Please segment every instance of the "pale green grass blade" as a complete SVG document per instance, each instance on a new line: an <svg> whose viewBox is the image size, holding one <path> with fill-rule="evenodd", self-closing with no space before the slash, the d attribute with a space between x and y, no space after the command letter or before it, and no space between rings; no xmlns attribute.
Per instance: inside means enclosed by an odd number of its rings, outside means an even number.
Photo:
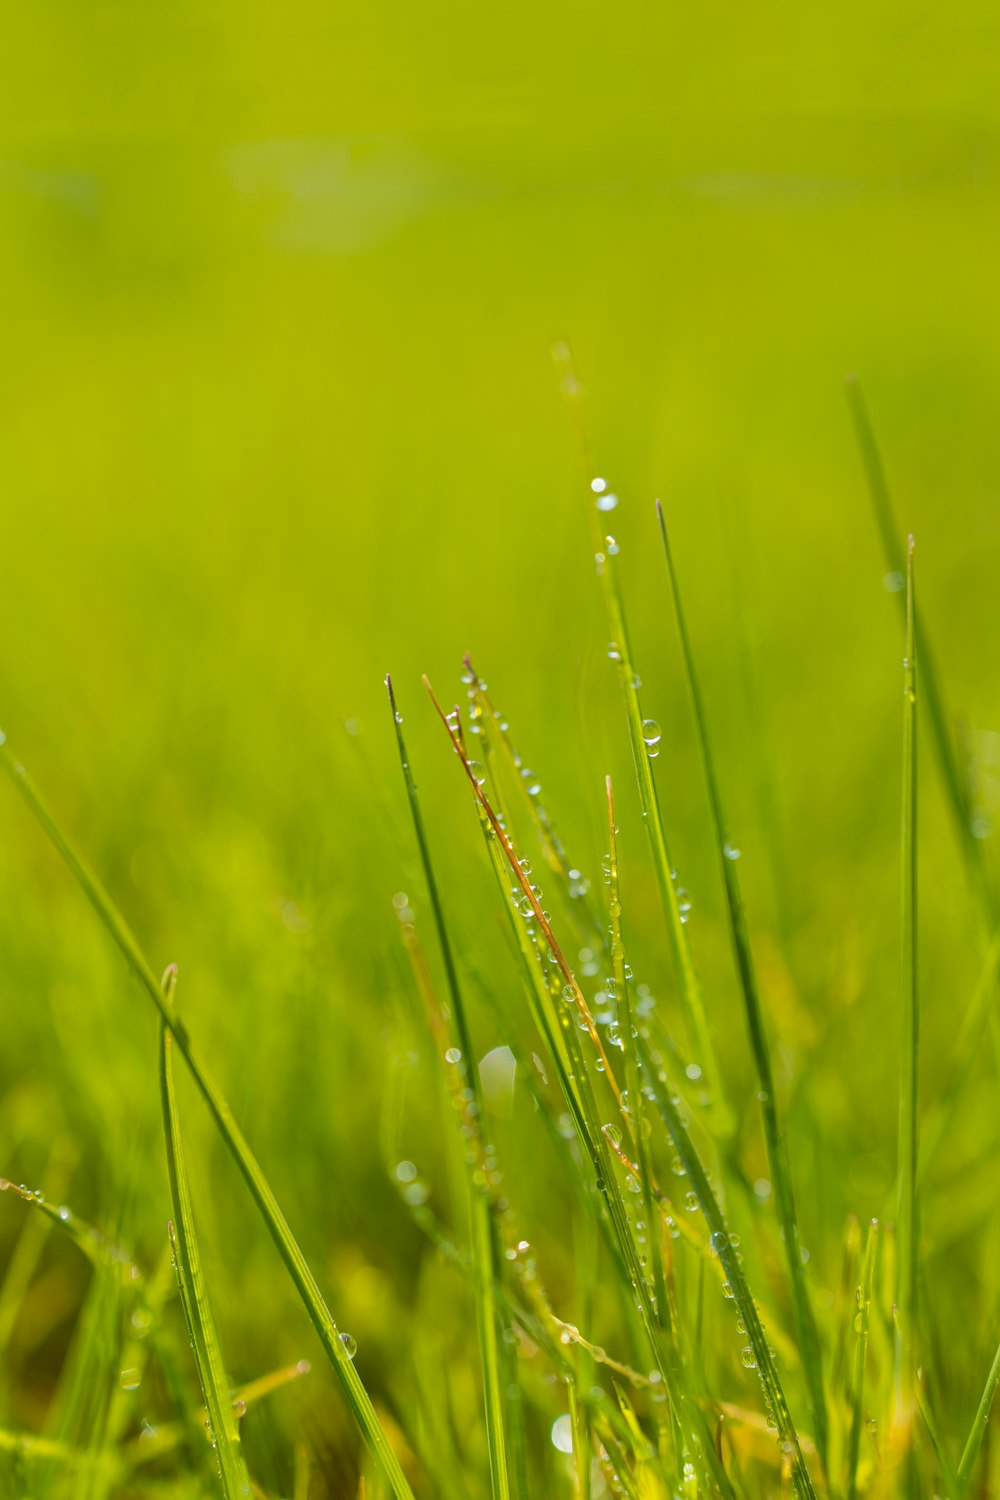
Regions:
<svg viewBox="0 0 1000 1500"><path fill-rule="evenodd" d="M942 691L922 617L916 611L913 621L915 648L921 662L921 700L926 706L929 724L964 859L989 932L995 931L1000 920L1000 908L987 870L982 841L973 835L972 813L949 724ZM882 546L887 569L901 580L907 570L903 544L893 515L891 499L880 454L862 388L856 376L849 377L846 384L847 397ZM904 616L910 611L902 588L896 589Z"/></svg>
<svg viewBox="0 0 1000 1500"><path fill-rule="evenodd" d="M958 1470L958 1479L963 1488L967 1488L971 1479L987 1428L998 1386L1000 1386L1000 1346L999 1344L970 1430L964 1447Z"/></svg>
<svg viewBox="0 0 1000 1500"><path fill-rule="evenodd" d="M778 1115L770 1048L759 994L738 870L739 851L732 842L727 827L705 710L661 503L655 502L688 692L694 717L700 757L708 795L713 832L725 893L729 932L740 985L757 1082L765 1142L779 1221L782 1231L802 1363L809 1394L815 1441L822 1465L826 1467L828 1423L819 1337L806 1283L787 1146Z"/></svg>
<svg viewBox="0 0 1000 1500"><path fill-rule="evenodd" d="M176 1041L218 1129L240 1171L333 1366L350 1409L373 1456L397 1500L413 1500L412 1491L383 1430L370 1399L305 1258L282 1213L273 1192L221 1092L193 1044L185 1025L174 1013L129 927L74 841L63 830L36 787L3 738L0 742L0 762L73 874Z"/></svg>
<svg viewBox="0 0 1000 1500"><path fill-rule="evenodd" d="M907 625L904 664L901 843L902 903L902 931L899 1138L899 1201L897 1221L900 1357L897 1423L912 1443L916 1367L918 1242L917 1166L918 1162L918 1083L919 1021L917 975L917 830L916 701L917 676L913 571L913 542L911 536L907 556Z"/></svg>
<svg viewBox="0 0 1000 1500"><path fill-rule="evenodd" d="M873 1220L869 1226L866 1242L860 1283L858 1289L857 1324L857 1337L851 1395L851 1421L847 1459L847 1500L857 1500L857 1477L863 1416L864 1384L869 1332L870 1313L878 1235L878 1220Z"/></svg>
<svg viewBox="0 0 1000 1500"><path fill-rule="evenodd" d="M172 1039L164 1024L160 1028L160 1088L169 1185L173 1216L170 1236L181 1299L208 1414L209 1431L218 1463L218 1473L226 1500L238 1500L251 1494L251 1485L233 1407L221 1349L202 1269L176 1102L171 1057ZM171 982L164 984L169 996Z"/></svg>
<svg viewBox="0 0 1000 1500"><path fill-rule="evenodd" d="M490 1203L482 1187L476 1184L471 1169L467 1174L472 1257L475 1274L475 1298L483 1379L493 1500L508 1500L511 1495L505 1416L505 1381L499 1344L499 1312L494 1287L500 1278L499 1251ZM480 1141L485 1117L479 1075L472 1046L461 987L433 865L415 783L404 742L401 715L397 708L390 676L385 679L394 722L397 745L424 879L429 897L445 974L452 1018L460 1042L459 1055L452 1065L459 1069L465 1088L471 1091L474 1121Z"/></svg>

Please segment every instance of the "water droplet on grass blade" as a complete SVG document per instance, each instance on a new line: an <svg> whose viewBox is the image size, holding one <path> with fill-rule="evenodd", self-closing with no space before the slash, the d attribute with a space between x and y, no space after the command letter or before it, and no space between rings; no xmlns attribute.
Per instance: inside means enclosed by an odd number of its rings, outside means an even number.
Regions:
<svg viewBox="0 0 1000 1500"><path fill-rule="evenodd" d="M558 1417L552 1425L550 1437L553 1445L558 1451L567 1454L573 1454L573 1434L571 1417L567 1413Z"/></svg>
<svg viewBox="0 0 1000 1500"><path fill-rule="evenodd" d="M342 1347L349 1360L353 1360L356 1354L357 1348L357 1342L351 1334L344 1332L340 1332L339 1339Z"/></svg>

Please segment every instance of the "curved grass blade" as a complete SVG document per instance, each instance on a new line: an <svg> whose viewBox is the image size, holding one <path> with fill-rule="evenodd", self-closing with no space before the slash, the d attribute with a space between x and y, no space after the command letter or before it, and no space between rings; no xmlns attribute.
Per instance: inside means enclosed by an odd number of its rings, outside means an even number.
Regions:
<svg viewBox="0 0 1000 1500"><path fill-rule="evenodd" d="M878 1232L878 1220L872 1220L867 1234L860 1286L858 1290L858 1324L851 1398L851 1422L848 1446L847 1469L847 1500L857 1500L857 1476L863 1415L863 1398L870 1315Z"/></svg>
<svg viewBox="0 0 1000 1500"><path fill-rule="evenodd" d="M913 623L916 650L921 659L921 697L925 705L949 805L955 822L963 857L989 931L994 931L1000 922L1000 907L988 874L982 842L974 836L971 808L948 724L943 695L922 617L915 613ZM900 536L894 516L886 477L867 406L859 380L854 374L845 381L847 398L877 525L880 535L887 569L900 576L907 572ZM905 623L910 608L900 587L897 592Z"/></svg>
<svg viewBox="0 0 1000 1500"><path fill-rule="evenodd" d="M500 1278L499 1248L489 1199L474 1181L471 1169L467 1174L473 1265L475 1269L475 1296L483 1378L492 1491L495 1500L508 1500L511 1494L504 1415L504 1393L506 1388L499 1344L499 1311L494 1287ZM387 674L385 683L393 716L397 745L424 878L428 893L445 972L452 1017L460 1043L454 1066L460 1070L464 1088L471 1092L473 1125L481 1142L482 1124L485 1118L479 1074L475 1062L462 993L418 799L416 784L410 767L402 731L402 717L397 708L391 679Z"/></svg>
<svg viewBox="0 0 1000 1500"><path fill-rule="evenodd" d="M825 1469L827 1452L828 1425L819 1337L806 1283L787 1148L778 1117L770 1049L759 995L737 866L739 851L729 838L702 697L676 575L662 504L655 502L687 686L695 722L700 757L707 790L713 831L725 892L730 937L741 989L757 1081L766 1149L784 1243L803 1368L809 1394L816 1446Z"/></svg>
<svg viewBox="0 0 1000 1500"><path fill-rule="evenodd" d="M917 1213L919 1016L917 982L917 868L916 677L916 649L913 572L913 541L910 537L907 558L907 626L904 665L901 845L902 885L902 929L899 1142L899 1205L897 1219L898 1266L898 1299L900 1326L897 1421L902 1435L911 1434L914 1414L916 1355L918 1235Z"/></svg>
<svg viewBox="0 0 1000 1500"><path fill-rule="evenodd" d="M170 1032L160 1023L160 1084L169 1186L174 1218L169 1230L177 1280L208 1415L209 1428L218 1463L219 1475L226 1500L238 1500L251 1494L251 1486L231 1398L220 1345L202 1270L184 1158L173 1080ZM169 996L172 978L164 982Z"/></svg>
<svg viewBox="0 0 1000 1500"><path fill-rule="evenodd" d="M374 1459L397 1500L413 1500L413 1494L311 1270L284 1217L273 1192L217 1084L201 1058L183 1022L176 1016L131 930L86 859L56 819L49 806L0 732L0 764L11 778L29 808L62 857L170 1031L264 1221L337 1376L349 1408Z"/></svg>

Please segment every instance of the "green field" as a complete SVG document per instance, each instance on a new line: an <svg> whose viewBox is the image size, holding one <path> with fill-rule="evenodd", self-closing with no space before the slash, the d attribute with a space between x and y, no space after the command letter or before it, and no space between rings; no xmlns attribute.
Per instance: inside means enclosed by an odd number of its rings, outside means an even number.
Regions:
<svg viewBox="0 0 1000 1500"><path fill-rule="evenodd" d="M134 934L153 976L177 963L176 1009L243 1129L354 1360L329 1358L215 1122L173 1048L181 1190L168 1179L158 1015L13 780L0 776L0 1171L70 1217L0 1194L0 1498L111 1500L240 1493L242 1458L259 1495L318 1500L393 1492L351 1406L366 1401L417 1500L818 1495L981 1497L1000 1492L1000 1449L976 1414L1000 1337L996 836L1000 807L1000 296L1000 23L983 8L651 6L281 8L149 4L6 8L0 76L1 760L21 760ZM740 884L805 1261L800 1289L815 1319L829 1438L825 1446L785 1249L703 767L655 512L663 504ZM570 1020L538 912L525 925L497 833L485 848L471 785L424 688L472 710L467 652L532 776L513 775L487 710L484 791L534 875L609 1062ZM915 1223L906 1207L907 1015L902 557L915 535L919 1034ZM796 1435L766 1426L774 1394L722 1285L730 1271L664 1122L675 1095L741 1252ZM651 767L687 922L665 920L628 730L632 671L662 736ZM860 376L891 489L897 551L886 559L843 385ZM451 993L385 695L391 672L462 1001ZM273 1372L294 1371L221 1425L222 1489L202 1424L215 1402ZM573 896L546 860L532 803L550 816L590 892ZM616 796L623 957L609 937L607 775ZM966 833L960 837L926 693L929 666L940 689ZM857 1393L865 1233L879 1219L864 1389ZM198 1250L225 1368L196 1307L189 1350L190 1249ZM669 1082L631 1118L613 1096L655 1073L662 1053ZM688 945L704 998L704 1038L683 985L676 944ZM626 601L631 657L606 612L609 575ZM550 987L556 1049L526 971ZM631 1252L648 1255L649 1289L629 1290ZM583 1123L559 1088L562 1044ZM167 1220L180 1236L181 1294L170 1266ZM177 1206L187 1175L198 1244ZM588 1139L610 1170L599 1194Z"/></svg>

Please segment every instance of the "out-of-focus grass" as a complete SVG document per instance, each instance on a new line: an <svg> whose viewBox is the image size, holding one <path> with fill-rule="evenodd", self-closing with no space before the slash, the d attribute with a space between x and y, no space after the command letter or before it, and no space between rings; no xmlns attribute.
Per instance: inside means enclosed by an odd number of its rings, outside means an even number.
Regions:
<svg viewBox="0 0 1000 1500"><path fill-rule="evenodd" d="M575 447L548 353L553 337L569 338L585 385L593 460L622 499L613 518L645 705L662 726L672 852L695 903L689 933L753 1176L765 1175L741 1020L681 664L648 602L663 596L651 498L664 497L734 831L819 1318L836 1292L844 1216L886 1213L895 1165L897 978L900 635L839 384L848 369L862 372L901 522L919 539L922 601L952 712L961 715L982 830L1000 811L1000 706L992 610L1000 545L995 276L1000 150L992 23L971 8L917 19L900 6L750 13L508 7L495 15L285 12L108 6L8 14L0 86L0 473L2 484L0 719L157 962L179 961L188 1016L343 1323L359 1341L358 1369L391 1418L432 1356L409 1341L433 1302L440 1356L473 1364L462 1289L433 1263L384 1171L387 1139L445 1196L438 1140L401 1016L410 1004L390 896L419 882L382 703L386 667L407 699L407 732L453 928L486 971L509 964L482 850L416 678L455 681L467 648L530 751L559 824L594 875L606 846L603 774L615 775L633 965L675 1003L579 494ZM13 797L0 797L0 1173L33 1186L75 1157L62 1197L151 1268L161 1256L168 1212L155 1082L156 1029L80 898ZM354 1435L305 1319L186 1080L177 1078L204 1261L231 1373L238 1382L311 1354L314 1373L246 1420L247 1460L275 1491L291 1489L295 1440L316 1448L332 1494L350 1483ZM977 1055L924 1193L923 1247L943 1379L935 1413L951 1433L967 1432L996 1343L994 1054ZM958 1019L981 969L977 931L940 788L924 755L921 800L922 1097L944 1090ZM50 1234L4 1354L1 1426L41 1431L84 1290L74 1245ZM517 1191L525 1218L555 1227L563 1185L543 1156ZM539 1230L553 1285L574 1285L574 1250ZM7 1266L25 1219L12 1197L0 1201L0 1266ZM478 1421L477 1384L467 1371L450 1392L456 1425ZM535 1138L519 1092L506 1149L515 1160ZM480 1008L470 1022L483 1053L500 1039ZM738 1385L737 1348L706 1352Z"/></svg>

